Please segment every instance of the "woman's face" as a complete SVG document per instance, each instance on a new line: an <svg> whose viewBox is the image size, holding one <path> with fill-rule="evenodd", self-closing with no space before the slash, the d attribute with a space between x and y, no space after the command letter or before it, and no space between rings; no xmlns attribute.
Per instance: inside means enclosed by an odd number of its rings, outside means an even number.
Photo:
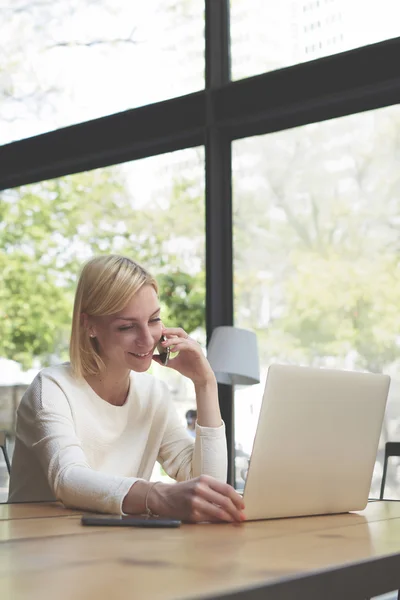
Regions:
<svg viewBox="0 0 400 600"><path fill-rule="evenodd" d="M91 319L90 331L95 335L101 356L105 363L107 368L119 370L125 368L140 372L148 370L151 364L154 350L161 337L163 328L160 317L160 308L157 295L153 287L149 285L145 285L135 294L123 310L111 316L95 317Z"/></svg>

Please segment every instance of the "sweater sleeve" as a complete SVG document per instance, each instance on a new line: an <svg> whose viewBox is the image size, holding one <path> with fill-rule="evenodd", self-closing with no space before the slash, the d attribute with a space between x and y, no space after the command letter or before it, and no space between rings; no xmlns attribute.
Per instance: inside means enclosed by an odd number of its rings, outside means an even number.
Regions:
<svg viewBox="0 0 400 600"><path fill-rule="evenodd" d="M30 451L34 452L47 478L55 497L68 507L107 513L122 514L122 502L129 489L138 480L135 478L109 475L94 470L90 467L77 435L68 399L54 380L39 375L30 386L29 401L20 406L18 413L18 434L21 440Z"/></svg>
<svg viewBox="0 0 400 600"><path fill-rule="evenodd" d="M166 389L165 393L168 398L167 406L168 406L167 422L159 453L158 459L169 476L178 481L184 481L204 474L212 476L221 481L226 482L227 474L227 447L225 429L223 421L219 427L202 427L196 424L196 437L194 441L188 434L177 414L175 407Z"/></svg>

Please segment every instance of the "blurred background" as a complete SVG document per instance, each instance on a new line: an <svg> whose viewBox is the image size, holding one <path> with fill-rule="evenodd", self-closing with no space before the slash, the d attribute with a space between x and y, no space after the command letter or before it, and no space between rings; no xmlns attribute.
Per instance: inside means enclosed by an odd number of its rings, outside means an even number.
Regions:
<svg viewBox="0 0 400 600"><path fill-rule="evenodd" d="M235 390L235 485L242 490L255 432L268 365L275 362L388 373L393 378L370 495L379 495L385 441L400 441L400 107L395 105L232 142L233 198L234 324L257 332L262 379L259 385ZM69 330L74 289L82 262L95 254L119 252L145 264L159 279L163 322L182 327L205 347L205 151L200 146L0 191L0 430L8 431L11 454L16 412L23 391L42 367L68 360ZM200 0L153 1L93 0L14 1L0 7L0 145L65 126L204 89L204 3ZM232 79L238 80L399 36L400 9L397 1L323 0L280 0L279 4L257 0L231 0L231 39ZM193 385L177 374L154 364L153 373L166 380L184 424L186 411L195 407ZM387 479L386 496L400 498L400 463L393 458ZM9 478L0 457L0 501L5 501ZM152 478L166 478L157 465Z"/></svg>

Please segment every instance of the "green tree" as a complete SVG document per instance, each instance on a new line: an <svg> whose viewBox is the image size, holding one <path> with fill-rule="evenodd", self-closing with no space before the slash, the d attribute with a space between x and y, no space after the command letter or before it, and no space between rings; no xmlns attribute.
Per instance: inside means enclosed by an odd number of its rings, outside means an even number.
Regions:
<svg viewBox="0 0 400 600"><path fill-rule="evenodd" d="M67 353L73 294L77 276L84 260L95 254L122 252L144 264L160 279L160 295L166 322L184 327L189 332L204 325L204 269L203 198L194 184L186 181L175 182L164 208L151 204L141 208L134 208L134 204L121 168L115 167L70 176L27 186L0 194L0 316L0 355L22 362L27 367L36 356L46 363L53 357L65 358ZM182 255L181 246L186 240L186 252Z"/></svg>
<svg viewBox="0 0 400 600"><path fill-rule="evenodd" d="M82 258L91 254L90 239L94 231L98 231L99 244L105 230L104 243L107 248L108 238L104 213L117 205L124 192L109 169L27 186L0 194L0 279L1 283L0 300L0 355L22 362L27 367L35 356L47 360L54 354L64 357L67 348L69 323L72 307L72 289Z"/></svg>
<svg viewBox="0 0 400 600"><path fill-rule="evenodd" d="M121 167L77 174L0 193L0 355L21 361L28 367L36 356L43 362L66 356L74 286L83 261L94 254L117 252L126 254L141 262L159 277L161 300L166 321L170 324L179 324L190 332L204 325L204 207L201 172L199 183L191 174L183 176L179 165L169 166L169 189L157 189L157 165L152 176L155 192L146 207L136 197L135 178ZM0 16L7 25L3 30L2 47L4 59L0 68L0 100L4 141L20 137L22 126L26 136L37 132L36 127L65 125L65 102L74 95L75 75L71 68L78 61L82 68L92 60L118 62L122 53L130 53L133 65L140 45L145 39L140 15L122 0L63 0L26 2L16 0L0 9ZM167 21L179 26L197 16L197 10L190 1L178 5L171 0L166 3L157 0L157 7L164 12ZM64 66L62 78L53 68L55 54ZM134 103L137 88L132 88L132 97L121 101ZM91 106L90 117L96 116L96 106ZM94 82L100 86L105 84L101 76ZM74 98L76 112L81 109ZM139 163L127 171L141 168Z"/></svg>
<svg viewBox="0 0 400 600"><path fill-rule="evenodd" d="M373 372L382 372L385 367L400 357L400 265L390 257L382 257L373 264L366 261L351 262L336 254L324 257L302 253L295 257L295 269L285 286L285 307L281 317L271 324L271 328L280 328L292 337L293 346L301 351L305 360L311 364L327 356L339 357L343 359L351 352L356 352L354 359L358 367Z"/></svg>
<svg viewBox="0 0 400 600"><path fill-rule="evenodd" d="M33 257L21 252L17 251L8 256L0 251L1 286L0 291L0 355L20 362L26 367L31 366L33 357L49 357L54 354L64 359L68 335L68 321L71 313L70 296L67 291L55 284L53 274L41 265Z"/></svg>
<svg viewBox="0 0 400 600"><path fill-rule="evenodd" d="M189 334L199 328L205 328L205 291L204 270L196 275L192 275L186 272L173 271L168 274L163 274L159 275L158 280L160 287L160 299L164 306L163 315L163 320L167 326L182 326Z"/></svg>
<svg viewBox="0 0 400 600"><path fill-rule="evenodd" d="M400 348L397 343L398 328L398 248L400 213L400 178L396 160L400 152L400 113L397 106L238 142L233 156L238 166L235 179L235 303L237 324L259 332L262 360L268 363L271 359L322 363L329 356L341 360L350 352L357 353L357 365L378 372L400 357ZM242 155L252 155L252 180L239 170Z"/></svg>
<svg viewBox="0 0 400 600"><path fill-rule="evenodd" d="M121 251L132 255L143 262L157 277L160 289L160 298L163 309L163 318L166 324L180 326L190 333L199 328L205 328L205 296L204 195L196 180L179 177L173 177L171 190L166 201L160 202L158 196L146 207L134 212L127 207L124 222L126 225L125 242L121 247Z"/></svg>

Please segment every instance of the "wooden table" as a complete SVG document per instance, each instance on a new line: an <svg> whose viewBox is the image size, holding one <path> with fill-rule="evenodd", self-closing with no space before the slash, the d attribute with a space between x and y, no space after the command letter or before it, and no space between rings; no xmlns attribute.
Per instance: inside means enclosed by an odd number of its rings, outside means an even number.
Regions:
<svg viewBox="0 0 400 600"><path fill-rule="evenodd" d="M400 502L372 502L362 513L253 522L237 525L184 525L178 529L157 529L84 527L80 526L80 513L66 510L56 504L20 504L0 507L0 595L2 600L16 600L28 598L32 600L116 600L147 599L166 600L186 598L222 598L282 600L288 598L314 600L365 599L400 587Z"/></svg>
<svg viewBox="0 0 400 600"><path fill-rule="evenodd" d="M65 508L60 504L55 502L51 503L39 503L27 503L5 504L0 504L0 522L4 520L25 519L59 517L63 517L73 515L78 516L83 513L80 511L70 510Z"/></svg>

